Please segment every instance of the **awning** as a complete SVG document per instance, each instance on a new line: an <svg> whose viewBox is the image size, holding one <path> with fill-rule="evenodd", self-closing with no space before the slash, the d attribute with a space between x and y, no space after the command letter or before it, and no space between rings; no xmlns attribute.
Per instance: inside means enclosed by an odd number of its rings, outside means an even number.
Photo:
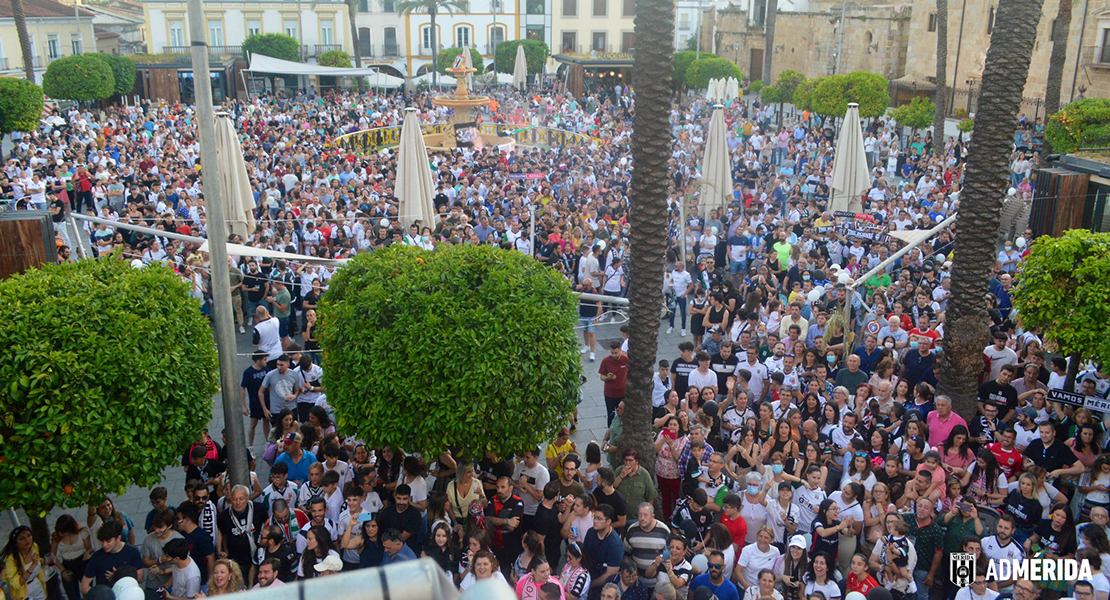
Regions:
<svg viewBox="0 0 1110 600"><path fill-rule="evenodd" d="M403 80L381 73L373 68L345 68L329 67L316 64L301 63L283 60L258 54L251 55L250 66L244 71L268 73L283 75L295 75L349 77L365 76L370 77L382 76L382 87L396 87L403 84Z"/></svg>
<svg viewBox="0 0 1110 600"><path fill-rule="evenodd" d="M922 92L928 92L935 91L936 87L935 83L922 79L918 79L911 75L906 75L902 77L890 81L890 83L896 87L911 89L915 89Z"/></svg>

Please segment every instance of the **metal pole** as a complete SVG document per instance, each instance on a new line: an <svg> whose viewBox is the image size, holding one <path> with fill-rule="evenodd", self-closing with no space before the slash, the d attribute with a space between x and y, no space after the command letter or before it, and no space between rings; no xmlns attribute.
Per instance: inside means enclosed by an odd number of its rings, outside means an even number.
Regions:
<svg viewBox="0 0 1110 600"><path fill-rule="evenodd" d="M82 54L86 51L85 38L84 34L80 27L79 4L78 0L74 0L74 15L77 29L79 36L81 47L81 52Z"/></svg>
<svg viewBox="0 0 1110 600"><path fill-rule="evenodd" d="M197 115L203 173L206 212L208 216L208 232L213 298L213 312L220 369L221 391L227 440L228 465L233 485L250 485L241 404L238 388L236 342L233 320L227 250L227 225L220 182L215 137L215 123L202 0L188 0L188 12Z"/></svg>
<svg viewBox="0 0 1110 600"><path fill-rule="evenodd" d="M696 54L695 58L696 60L700 59L700 53L701 37L703 13L702 8L702 0L698 0L698 6L696 28Z"/></svg>
<svg viewBox="0 0 1110 600"><path fill-rule="evenodd" d="M841 57L843 53L843 46L844 34L847 24L847 0L843 1L841 9L841 21L838 34L837 45L837 51L833 74L840 73Z"/></svg>

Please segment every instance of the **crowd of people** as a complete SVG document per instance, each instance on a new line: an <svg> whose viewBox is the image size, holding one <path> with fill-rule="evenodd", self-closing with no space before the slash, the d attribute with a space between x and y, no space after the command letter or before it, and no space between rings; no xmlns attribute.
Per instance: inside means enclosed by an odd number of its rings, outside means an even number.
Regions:
<svg viewBox="0 0 1110 600"><path fill-rule="evenodd" d="M1068 363L1047 355L1038 331L1025 329L1010 302L1032 234L1003 240L989 288L994 343L985 349L978 412L969 423L936 388L936 363L943 346L955 226L891 264L892 231L931 228L958 208L966 142L905 133L887 117L865 123L865 149L874 180L861 214L838 214L828 207L835 134L820 118L747 99L724 107L735 188L727 207L702 204L699 167L712 105L694 97L675 96L670 188L659 193L671 207L665 281L670 327L683 337L674 360L661 360L653 383L654 477L636 450L621 450L628 343L612 342L597 366L609 418L605 439L577 445L570 421L555 440L512 456L470 456L464 447L434 458L366 445L337 430L326 396L326 377L315 336L316 306L337 266L313 262L232 256L231 280L238 332L251 335L257 350L241 381L249 444L270 467L265 482L252 472L251 485L228 485L224 447L206 436L183 453L187 501L172 506L166 488L154 488L140 548L135 545L138 526L107 501L89 510L86 524L59 518L48 550L37 546L27 528L15 529L2 552L6 593L13 600L100 598L113 583L120 598L140 587L148 598L194 599L430 556L463 589L490 577L510 584L522 600L624 599L835 600L883 587L897 600L993 600L997 597L1106 600L1110 474L1105 416L1049 400L1048 390L1062 387ZM496 90L484 121L563 129L592 136L595 142L556 148L468 149L432 155L437 219L409 226L393 194L397 167L391 151L356 156L329 143L343 133L399 124L408 105L428 124L449 116L425 94L306 93L229 102L255 192L257 228L234 243L336 260L392 245L492 244L534 256L564 274L579 291L622 297L629 287L632 90L616 87L576 100L555 90L531 95ZM0 175L0 191L19 208L49 209L63 250L77 243L64 223L67 212L97 215L121 226L86 225L82 231L97 256L175 268L208 311L211 266L196 245L127 229L124 223L203 237L207 227L194 114L186 105L146 102L136 106L63 112L65 124L15 136L15 148ZM980 571L967 589L952 585L946 555L960 550L986 559L1033 556L1083 558L1097 573L1090 582L986 581ZM622 316L606 302L580 302L581 353L596 361L598 328ZM1086 395L1107 397L1110 376L1097 365L1085 365L1076 386ZM1034 162L1016 153L1013 174L1024 195Z"/></svg>

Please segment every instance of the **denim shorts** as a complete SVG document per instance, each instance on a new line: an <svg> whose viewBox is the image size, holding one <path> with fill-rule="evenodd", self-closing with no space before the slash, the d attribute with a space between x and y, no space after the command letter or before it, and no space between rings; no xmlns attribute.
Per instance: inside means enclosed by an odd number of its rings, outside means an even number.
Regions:
<svg viewBox="0 0 1110 600"><path fill-rule="evenodd" d="M732 260L730 263L730 271L732 275L737 275L742 273L746 268L747 264L747 260Z"/></svg>
<svg viewBox="0 0 1110 600"><path fill-rule="evenodd" d="M584 331L594 333L592 332L596 332L596 323L594 317L580 317L579 322Z"/></svg>

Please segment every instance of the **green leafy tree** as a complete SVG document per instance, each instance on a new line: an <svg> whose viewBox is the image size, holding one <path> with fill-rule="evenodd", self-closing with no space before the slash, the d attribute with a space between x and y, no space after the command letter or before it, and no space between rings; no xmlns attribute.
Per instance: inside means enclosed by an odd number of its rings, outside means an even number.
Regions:
<svg viewBox="0 0 1110 600"><path fill-rule="evenodd" d="M915 131L927 127L932 123L935 116L935 105L933 101L927 98L921 96L917 96L912 99L910 103L897 107L893 112L893 116L897 124L904 127L910 127Z"/></svg>
<svg viewBox="0 0 1110 600"><path fill-rule="evenodd" d="M1096 233L1082 229L1072 229L1059 238L1041 237L1032 244L1013 292L1013 302L1027 330L1040 328L1046 342L1056 345L1060 353L1071 357L1066 385L1067 390L1073 390L1080 360L1093 360L1103 365L1110 364L1110 286L1106 286L1106 277L1110 270L1110 233Z"/></svg>
<svg viewBox="0 0 1110 600"><path fill-rule="evenodd" d="M44 104L44 95L41 87L24 79L6 77L0 79L0 135L8 134L14 132L28 132L34 130L38 125L42 117L42 111Z"/></svg>
<svg viewBox="0 0 1110 600"><path fill-rule="evenodd" d="M296 38L283 34L272 33L268 34L254 34L242 42L242 50L248 62L255 53L265 56L293 62L300 62L300 45ZM282 74L264 73L271 78L273 90L277 92L277 80Z"/></svg>
<svg viewBox="0 0 1110 600"><path fill-rule="evenodd" d="M705 89L711 79L734 78L740 81L744 78L739 66L724 58L702 58L692 62L686 70L685 81L687 87L695 89Z"/></svg>
<svg viewBox="0 0 1110 600"><path fill-rule="evenodd" d="M437 62L437 67L440 74L446 75L446 69L451 67L456 57L462 53L462 48L458 47L450 47L440 51ZM482 74L484 65L482 54L474 48L470 48L471 60L472 66L477 70L475 74Z"/></svg>
<svg viewBox="0 0 1110 600"><path fill-rule="evenodd" d="M574 328L577 318L577 300L563 276L525 255L486 246L456 246L434 252L398 245L374 253L360 254L337 273L321 303L319 337L328 365L328 396L342 428L373 446L390 445L434 457L449 447L464 448L479 455L487 450L506 456L550 440L571 415L578 399L581 368Z"/></svg>
<svg viewBox="0 0 1110 600"><path fill-rule="evenodd" d="M541 72L550 53L550 49L545 42L538 40L513 40L501 42L495 50L496 63L498 72L512 74L514 70L517 50L517 46L524 46L525 57L529 74L535 75ZM476 69L479 63L475 63Z"/></svg>
<svg viewBox="0 0 1110 600"><path fill-rule="evenodd" d="M92 101L105 99L114 95L115 85L113 72L109 65L97 56L91 54L69 56L55 60L48 65L43 80L43 92L51 98L79 101Z"/></svg>
<svg viewBox="0 0 1110 600"><path fill-rule="evenodd" d="M162 267L132 268L128 262L112 258L46 266L0 281L0 372L0 481L0 505L24 508L44 534L44 517L54 506L73 507L99 503L105 495L122 493L129 485L152 486L161 481L163 468L179 462L181 451L205 430L218 384L217 356L211 329L196 300L189 296L190 288L171 269Z"/></svg>
<svg viewBox="0 0 1110 600"><path fill-rule="evenodd" d="M320 55L317 60L318 64L323 66L345 68L351 68L351 62L350 55L344 51L340 50L330 50Z"/></svg>
<svg viewBox="0 0 1110 600"><path fill-rule="evenodd" d="M820 77L815 79L805 79L798 83L790 97L786 98L785 91L783 91L783 102L791 102L798 110L809 111L814 111L814 92L821 79Z"/></svg>
<svg viewBox="0 0 1110 600"><path fill-rule="evenodd" d="M781 72L776 80L775 84L780 90L780 98L777 102L793 102L794 91L806 80L806 76L799 72L790 69L786 69Z"/></svg>
<svg viewBox="0 0 1110 600"><path fill-rule="evenodd" d="M963 118L957 125L957 129L962 133L969 133L973 130L974 126L974 120L970 118Z"/></svg>
<svg viewBox="0 0 1110 600"><path fill-rule="evenodd" d="M844 75L835 75L815 80L809 100L813 112L825 117L843 117L846 111L848 102L847 96L847 82Z"/></svg>
<svg viewBox="0 0 1110 600"><path fill-rule="evenodd" d="M782 103L782 90L776 85L769 86L764 86L760 91L760 99L765 103Z"/></svg>
<svg viewBox="0 0 1110 600"><path fill-rule="evenodd" d="M439 51L439 42L437 34L437 14L445 12L452 13L458 11L465 12L465 5L456 0L401 0L394 5L398 14L408 16L414 13L423 12L429 14L432 55L438 57ZM438 70L432 69L432 85L437 83Z"/></svg>
<svg viewBox="0 0 1110 600"><path fill-rule="evenodd" d="M754 94L760 93L764 88L764 82L761 80L755 80L750 82L748 87L747 92Z"/></svg>
<svg viewBox="0 0 1110 600"><path fill-rule="evenodd" d="M690 65L698 57L695 48L690 48L684 51L676 52L673 57L672 83L676 86L680 86L685 85L686 73ZM703 52L699 57L703 59L708 58L718 58L717 54Z"/></svg>
<svg viewBox="0 0 1110 600"><path fill-rule="evenodd" d="M862 118L869 118L882 115L890 105L889 84L885 77L872 73L859 71L851 73L831 76L820 79L813 89L811 101L813 110L818 114L827 117L844 117L848 104L854 102L859 104L859 113Z"/></svg>
<svg viewBox="0 0 1110 600"><path fill-rule="evenodd" d="M99 58L107 63L112 71L114 79L114 95L127 95L133 92L137 72L135 62L129 57L116 55L105 53L95 53L89 55Z"/></svg>
<svg viewBox="0 0 1110 600"><path fill-rule="evenodd" d="M1045 130L1045 138L1052 147L1053 152L1070 153L1085 147L1101 147L1110 142L1110 98L1091 98L1073 102L1054 114L1050 115Z"/></svg>

